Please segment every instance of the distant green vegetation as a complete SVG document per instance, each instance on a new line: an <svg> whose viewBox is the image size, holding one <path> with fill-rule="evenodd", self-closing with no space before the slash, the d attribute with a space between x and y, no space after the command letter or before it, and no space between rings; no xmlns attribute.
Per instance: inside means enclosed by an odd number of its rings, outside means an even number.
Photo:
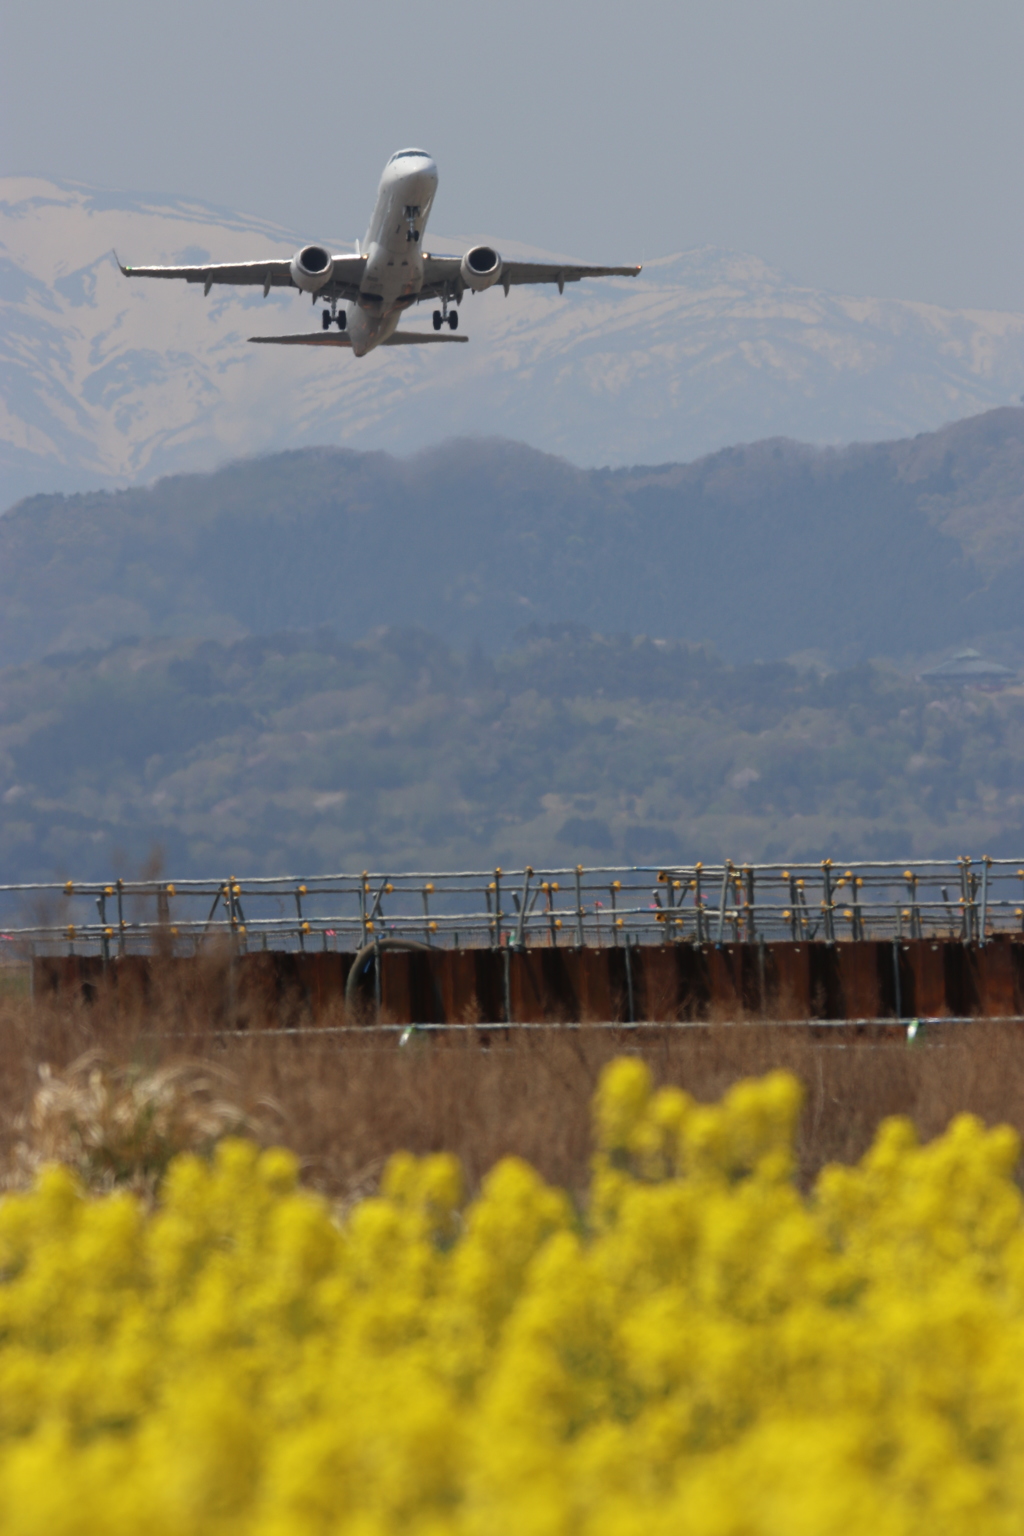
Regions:
<svg viewBox="0 0 1024 1536"><path fill-rule="evenodd" d="M525 631L505 655L454 650L420 630L383 629L352 645L325 630L235 641L150 641L58 656L0 673L0 878L7 880L137 870L155 845L176 874L507 865L546 862L650 862L687 858L893 857L1024 851L1024 691L946 693L869 664L822 675L783 663L728 665L702 646L596 634L569 626Z"/></svg>
<svg viewBox="0 0 1024 1536"><path fill-rule="evenodd" d="M385 454L309 448L120 491L29 499L0 518L0 666L131 636L227 639L325 625L350 642L382 623L421 627L457 646L504 650L523 624L571 621L602 632L628 632L708 643L732 661L772 660L812 651L838 666L873 657L930 656L969 642L1010 654L1024 653L1019 595L1024 577L1024 410L1005 408L905 442L823 450L777 441L727 449L688 465L585 471L516 443L473 440L400 461Z"/></svg>

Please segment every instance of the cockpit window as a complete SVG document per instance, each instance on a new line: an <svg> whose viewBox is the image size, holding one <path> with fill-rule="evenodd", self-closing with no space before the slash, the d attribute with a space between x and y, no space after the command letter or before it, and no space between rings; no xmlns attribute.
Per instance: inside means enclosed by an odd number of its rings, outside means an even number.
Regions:
<svg viewBox="0 0 1024 1536"><path fill-rule="evenodd" d="M390 157L389 164L402 158L408 157L429 158L427 152L416 148L404 149L395 153Z"/></svg>

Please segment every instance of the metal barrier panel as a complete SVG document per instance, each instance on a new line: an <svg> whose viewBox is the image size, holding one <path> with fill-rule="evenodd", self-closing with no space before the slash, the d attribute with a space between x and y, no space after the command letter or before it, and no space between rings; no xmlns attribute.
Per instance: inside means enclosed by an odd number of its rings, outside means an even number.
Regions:
<svg viewBox="0 0 1024 1536"><path fill-rule="evenodd" d="M804 1022L1017 1017L1024 1013L1024 942L1007 936L986 944L925 940L822 943L675 944L603 948L444 949L364 951L352 1010L344 999L354 960L350 953L273 951L233 954L229 950L188 959L127 955L106 961L94 955L38 956L33 965L34 998L74 997L88 1004L106 992L123 1012L148 1013L187 1032L200 1015L212 1028L255 1029L343 1023L462 1024L658 1023L671 1025L750 1021Z"/></svg>
<svg viewBox="0 0 1024 1536"><path fill-rule="evenodd" d="M811 1018L811 967L810 960L811 946L806 943L775 943L768 946L770 961L769 976L773 985L770 1006L772 1018L803 1020Z"/></svg>

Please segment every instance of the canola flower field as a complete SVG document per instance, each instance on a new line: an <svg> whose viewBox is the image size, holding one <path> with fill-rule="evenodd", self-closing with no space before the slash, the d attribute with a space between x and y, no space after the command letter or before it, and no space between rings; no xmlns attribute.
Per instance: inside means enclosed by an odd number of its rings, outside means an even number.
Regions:
<svg viewBox="0 0 1024 1536"><path fill-rule="evenodd" d="M152 1205L127 1192L90 1196L63 1166L44 1167L31 1190L0 1199L0 1529L8 1536L596 1536L834 1536L1021 1532L1024 1527L1024 1238L1015 1135L963 1116L925 1147L906 1121L887 1121L858 1167L827 1167L807 1194L793 1180L799 1085L784 1073L738 1084L715 1106L698 1105L677 1088L654 1091L645 1065L626 1057L605 1070L594 1105L597 1150L589 1196L581 1210L519 1160L500 1162L467 1205L458 1164L446 1155L392 1158L379 1193L341 1216L299 1185L294 1157L238 1139L222 1140L211 1160L178 1156Z"/></svg>

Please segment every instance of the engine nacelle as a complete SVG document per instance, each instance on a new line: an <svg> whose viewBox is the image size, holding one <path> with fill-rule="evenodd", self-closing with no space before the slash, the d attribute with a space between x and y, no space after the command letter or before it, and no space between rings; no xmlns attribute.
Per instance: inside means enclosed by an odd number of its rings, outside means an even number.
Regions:
<svg viewBox="0 0 1024 1536"><path fill-rule="evenodd" d="M481 245L472 248L463 256L460 268L460 274L463 284L474 291L484 291L499 280L502 270L502 262L498 253L492 247Z"/></svg>
<svg viewBox="0 0 1024 1536"><path fill-rule="evenodd" d="M291 279L297 288L308 293L316 293L330 281L333 274L333 259L328 250L321 246L313 244L300 249L293 257L290 264Z"/></svg>

